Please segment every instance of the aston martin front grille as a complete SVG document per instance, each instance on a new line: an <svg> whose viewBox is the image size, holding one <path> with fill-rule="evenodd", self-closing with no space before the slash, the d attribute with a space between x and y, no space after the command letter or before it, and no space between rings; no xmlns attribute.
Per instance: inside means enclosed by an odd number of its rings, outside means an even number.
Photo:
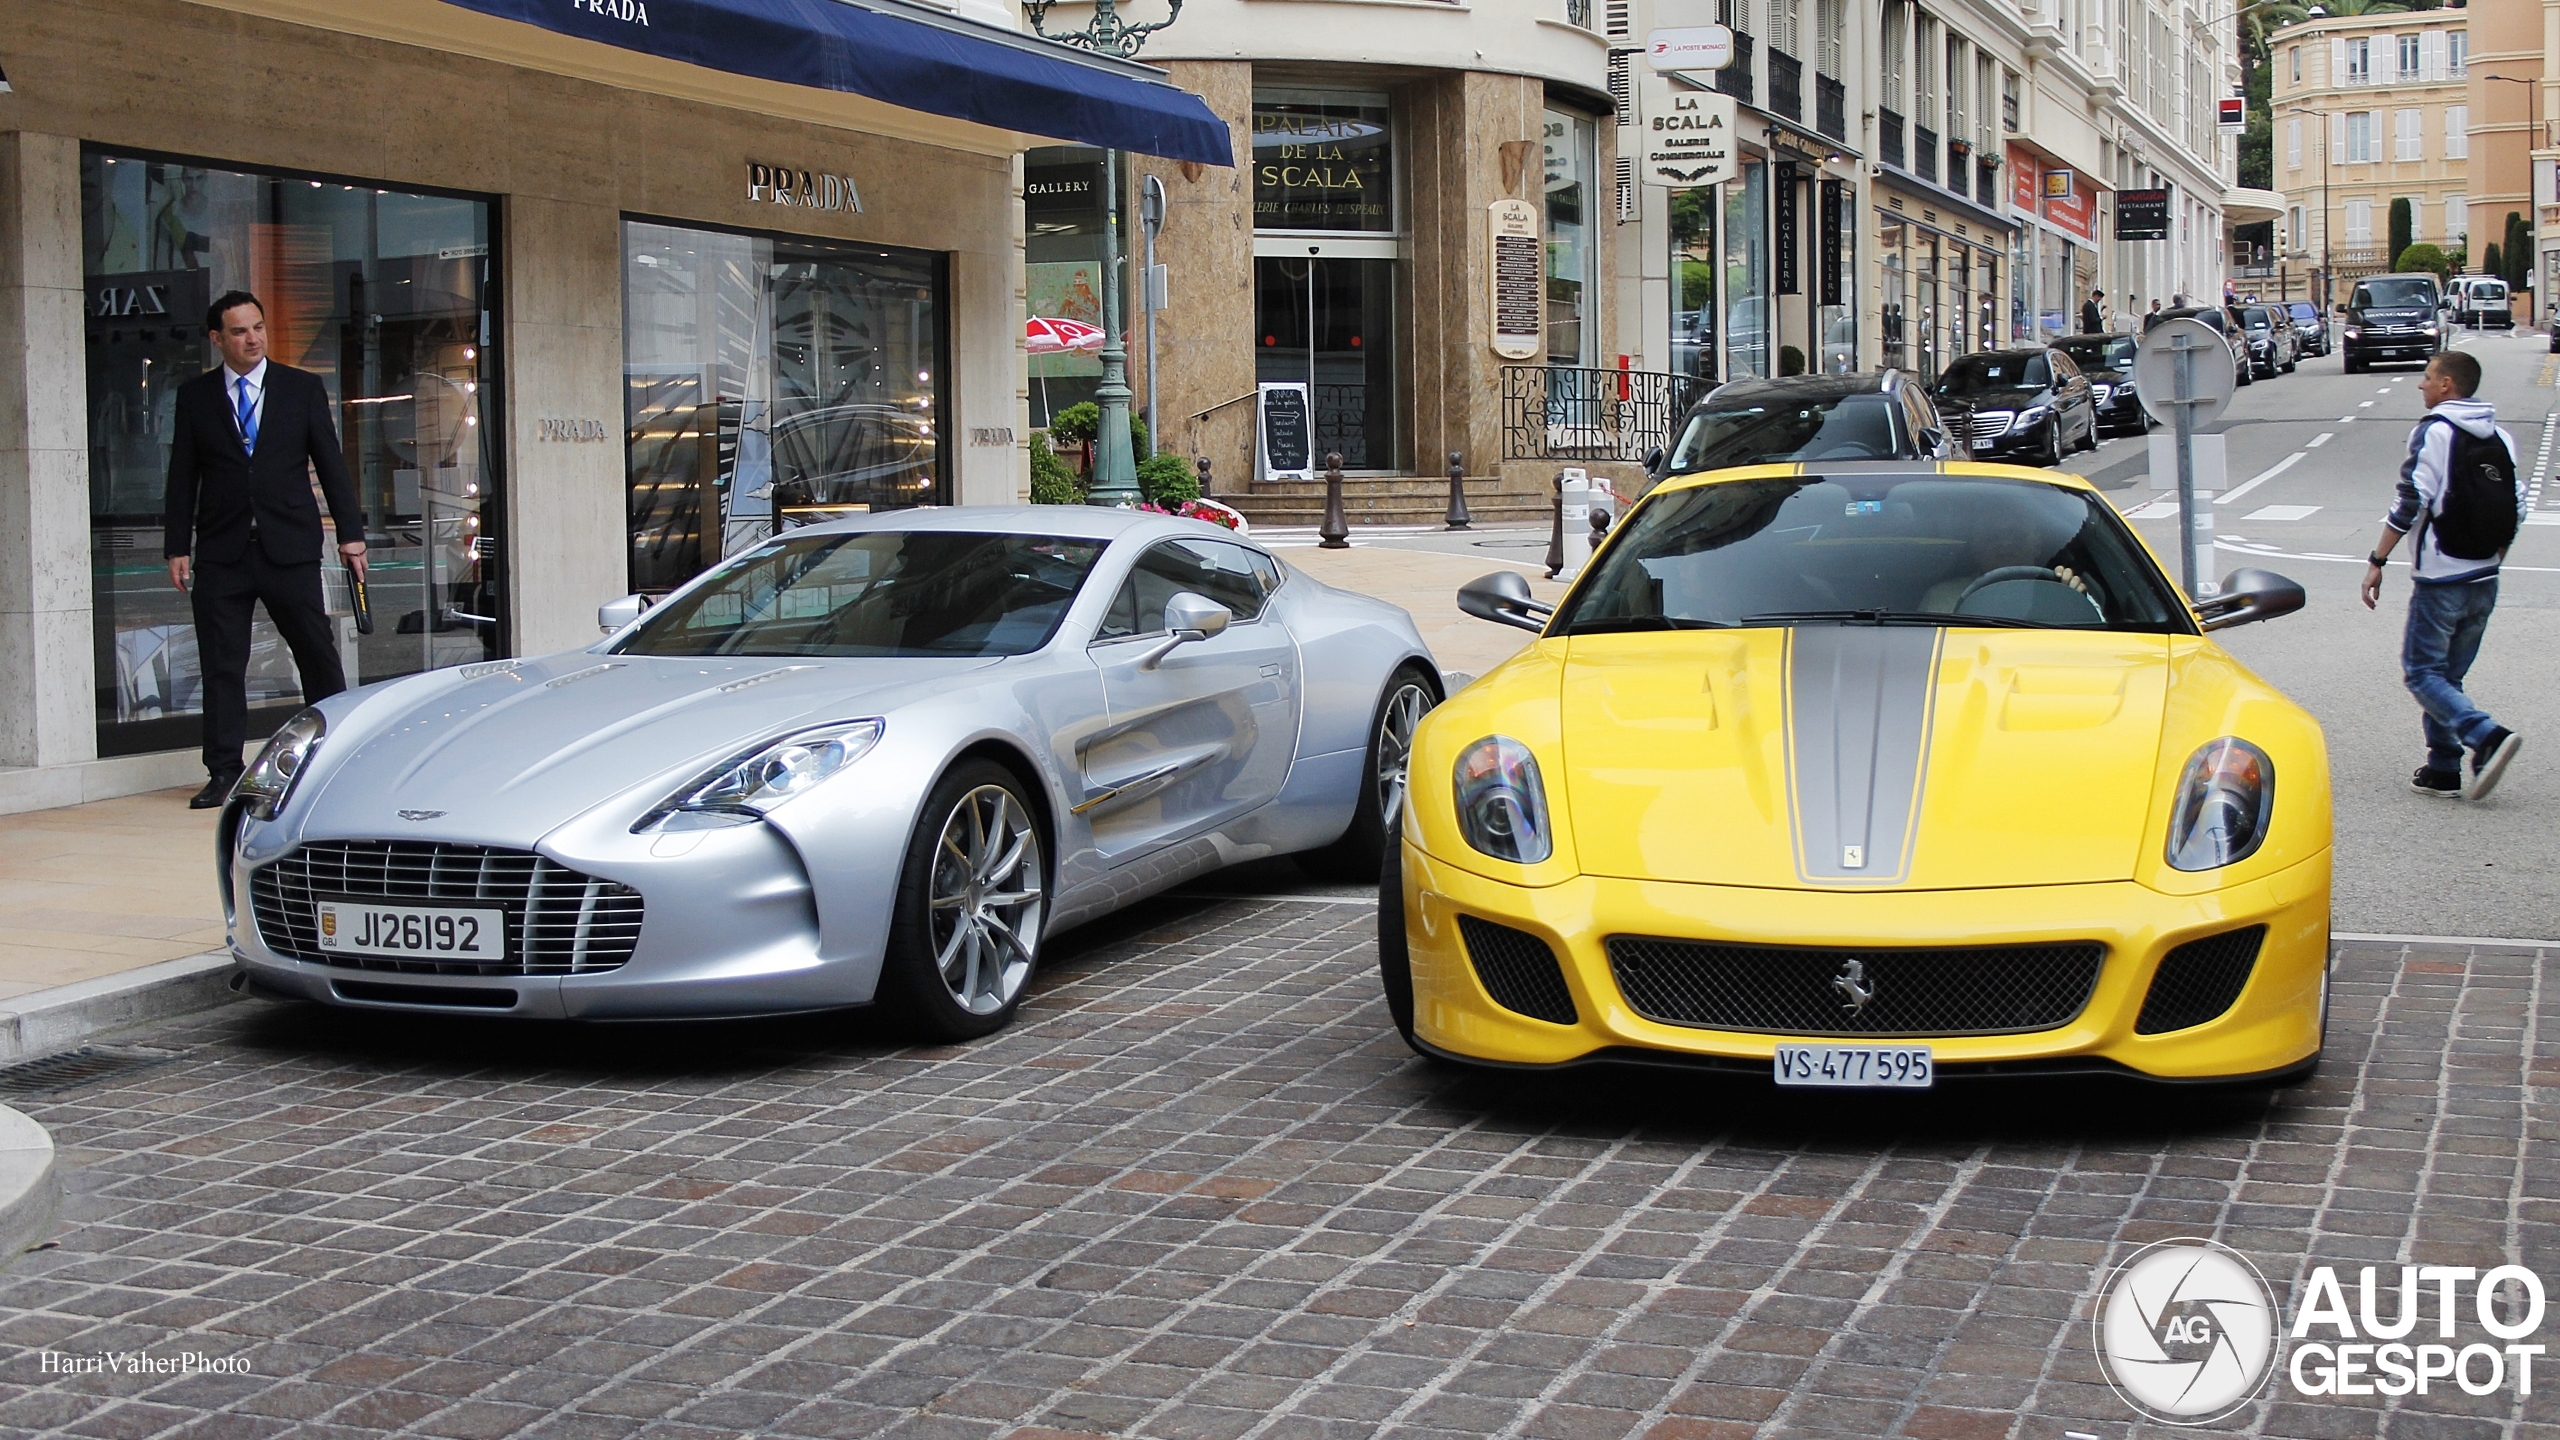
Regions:
<svg viewBox="0 0 2560 1440"><path fill-rule="evenodd" d="M424 841L333 841L308 843L250 872L250 897L259 935L275 953L340 968L451 975L568 975L616 969L631 959L643 923L643 897L622 884L583 874L533 852ZM318 941L316 904L322 900L376 901L499 908L507 914L507 955L496 961L415 960L321 950Z"/></svg>
<svg viewBox="0 0 2560 1440"><path fill-rule="evenodd" d="M1614 935L1605 942L1613 975L1631 1008L1654 1021L1687 1027L1804 1035L1872 1036L1997 1034L2046 1030L2068 1023L2085 1008L2103 966L2105 946L2095 943L1971 947L1846 949L1742 944Z"/></svg>
<svg viewBox="0 0 2560 1440"><path fill-rule="evenodd" d="M2189 1028L2217 1019L2235 1004L2251 975L2267 929L2262 924L2182 943L2170 951L2158 965L2135 1027L2138 1034L2161 1034Z"/></svg>

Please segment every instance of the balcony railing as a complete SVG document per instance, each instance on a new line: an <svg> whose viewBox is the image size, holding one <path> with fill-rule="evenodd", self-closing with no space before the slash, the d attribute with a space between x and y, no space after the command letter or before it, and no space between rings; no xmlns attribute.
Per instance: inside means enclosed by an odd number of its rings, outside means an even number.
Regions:
<svg viewBox="0 0 2560 1440"><path fill-rule="evenodd" d="M1878 112L1879 132L1879 157L1882 163L1898 169L1907 169L1906 146L1906 121L1904 116L1892 109L1880 107Z"/></svg>
<svg viewBox="0 0 2560 1440"><path fill-rule="evenodd" d="M1998 168L1992 160L1986 158L1976 161L1976 201L1983 206L1996 209L1999 203Z"/></svg>
<svg viewBox="0 0 2560 1440"><path fill-rule="evenodd" d="M1669 446L1672 429L1696 397L1714 383L1702 377L1659 372L1512 364L1501 369L1504 458L1508 460L1610 460L1641 463L1650 451Z"/></svg>
<svg viewBox="0 0 2560 1440"><path fill-rule="evenodd" d="M1755 104L1753 54L1756 42L1752 35L1736 30L1733 35L1731 62L1717 73L1716 88L1744 104Z"/></svg>
<svg viewBox="0 0 2560 1440"><path fill-rule="evenodd" d="M1568 24L1587 30L1592 28L1592 15L1591 0L1565 0L1565 17Z"/></svg>
<svg viewBox="0 0 2560 1440"><path fill-rule="evenodd" d="M1845 86L1840 80L1824 75L1816 75L1817 131L1827 138L1845 143L1847 136L1845 112Z"/></svg>
<svg viewBox="0 0 2560 1440"><path fill-rule="evenodd" d="M1927 126L1915 126L1915 155L1912 170L1921 180L1937 183L1940 175L1940 146L1938 133Z"/></svg>
<svg viewBox="0 0 2560 1440"><path fill-rule="evenodd" d="M1802 64L1797 58L1772 48L1768 53L1769 102L1766 109L1788 120L1802 122L1801 86Z"/></svg>

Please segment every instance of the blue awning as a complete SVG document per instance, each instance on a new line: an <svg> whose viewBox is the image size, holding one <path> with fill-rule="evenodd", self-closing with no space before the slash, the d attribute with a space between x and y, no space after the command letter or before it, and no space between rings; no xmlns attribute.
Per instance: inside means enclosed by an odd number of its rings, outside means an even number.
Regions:
<svg viewBox="0 0 2560 1440"><path fill-rule="evenodd" d="M447 0L463 8L567 35L739 75L860 95L904 108L1040 136L1223 166L1234 163L1229 129L1200 98L1165 81L1157 71L889 0L848 3L844 0Z"/></svg>

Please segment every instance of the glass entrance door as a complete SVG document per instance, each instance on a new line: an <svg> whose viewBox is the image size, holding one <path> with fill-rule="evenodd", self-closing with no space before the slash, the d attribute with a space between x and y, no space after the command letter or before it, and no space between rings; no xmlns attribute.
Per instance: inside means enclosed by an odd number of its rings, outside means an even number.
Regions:
<svg viewBox="0 0 2560 1440"><path fill-rule="evenodd" d="M1390 259L1331 253L1355 247L1339 243L1285 242L1262 248L1256 260L1256 378L1259 383L1307 383L1310 387L1315 458L1339 450L1346 471L1392 471L1400 465L1394 332L1396 264Z"/></svg>

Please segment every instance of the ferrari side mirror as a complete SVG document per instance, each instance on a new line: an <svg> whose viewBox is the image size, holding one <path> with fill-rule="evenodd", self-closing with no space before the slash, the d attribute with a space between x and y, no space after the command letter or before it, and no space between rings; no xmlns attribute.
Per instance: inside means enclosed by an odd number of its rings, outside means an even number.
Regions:
<svg viewBox="0 0 2560 1440"><path fill-rule="evenodd" d="M2234 571L2222 581L2221 593L2196 605L2204 630L2211 631L2282 616L2303 608L2307 598L2300 584L2268 570L2251 568Z"/></svg>
<svg viewBox="0 0 2560 1440"><path fill-rule="evenodd" d="M1553 612L1553 606L1535 600L1526 579L1516 571L1503 571L1486 575L1461 587L1456 595L1460 611L1470 616L1540 633Z"/></svg>
<svg viewBox="0 0 2560 1440"><path fill-rule="evenodd" d="M603 633L610 635L635 622L652 604L651 598L641 594L630 594L600 606L598 613L598 623Z"/></svg>

